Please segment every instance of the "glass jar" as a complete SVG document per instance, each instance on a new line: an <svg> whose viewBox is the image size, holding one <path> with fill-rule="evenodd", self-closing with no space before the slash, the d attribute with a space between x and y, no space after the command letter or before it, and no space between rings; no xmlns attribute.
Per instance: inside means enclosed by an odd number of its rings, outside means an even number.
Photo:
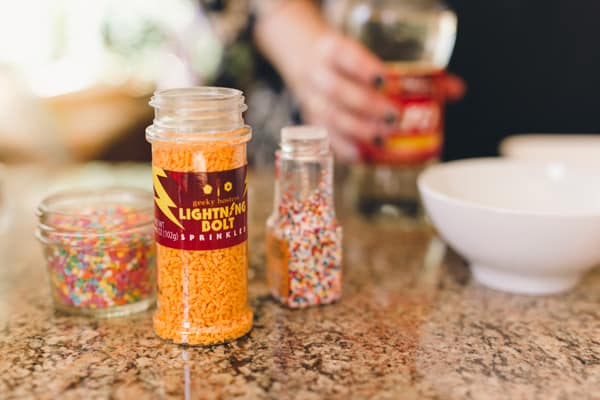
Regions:
<svg viewBox="0 0 600 400"><path fill-rule="evenodd" d="M152 146L152 164L155 199L155 234L157 245L157 266L158 300L153 325L157 335L172 342L195 345L208 345L230 341L244 335L251 330L253 315L248 303L247 190L247 164L246 145L251 137L251 128L244 124L242 113L247 109L242 92L234 89L210 87L162 90L155 93L150 103L155 109L154 123L146 130L146 137Z"/></svg>
<svg viewBox="0 0 600 400"><path fill-rule="evenodd" d="M363 163L354 170L359 208L364 214L373 215L400 216L408 223L419 222L422 215L416 183L417 177L422 170L439 159L443 144L443 125L444 95L440 83L454 46L456 30L456 15L440 0L353 0L345 10L343 21L343 30L363 43L387 64L387 72L381 90L398 109L399 118L391 133L381 140L359 142Z"/></svg>
<svg viewBox="0 0 600 400"><path fill-rule="evenodd" d="M335 214L333 192L333 158L326 129L309 126L285 127L281 134L281 148L276 154L276 174L274 211L267 221L267 234L266 245L268 282L272 296L283 304L291 308L302 308L315 305L331 303L340 299L342 292L342 229L339 225Z"/></svg>
<svg viewBox="0 0 600 400"><path fill-rule="evenodd" d="M58 193L43 200L36 211L39 221L36 235L42 244L48 270L52 298L56 309L66 313L102 317L121 316L147 309L155 302L155 251L153 229L152 194L143 190L128 188L109 188L107 189L69 191Z"/></svg>

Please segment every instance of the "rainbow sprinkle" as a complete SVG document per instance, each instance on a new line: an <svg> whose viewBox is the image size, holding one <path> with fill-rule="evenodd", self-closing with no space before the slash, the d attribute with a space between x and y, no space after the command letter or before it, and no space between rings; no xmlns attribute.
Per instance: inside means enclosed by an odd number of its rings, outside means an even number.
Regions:
<svg viewBox="0 0 600 400"><path fill-rule="evenodd" d="M282 194L276 214L268 223L269 227L267 237L267 255L269 286L274 297L283 304L292 308L301 308L315 305L332 303L340 299L342 292L341 278L342 248L342 229L338 224L333 206L333 191L324 172L320 185L303 201L296 200L288 193Z"/></svg>
<svg viewBox="0 0 600 400"><path fill-rule="evenodd" d="M46 223L55 229L48 233L45 245L45 255L47 260L53 298L58 306L99 309L131 304L154 297L154 269L155 253L152 223L148 223L148 215L129 207L110 206L96 207L81 211L76 216L55 214Z"/></svg>

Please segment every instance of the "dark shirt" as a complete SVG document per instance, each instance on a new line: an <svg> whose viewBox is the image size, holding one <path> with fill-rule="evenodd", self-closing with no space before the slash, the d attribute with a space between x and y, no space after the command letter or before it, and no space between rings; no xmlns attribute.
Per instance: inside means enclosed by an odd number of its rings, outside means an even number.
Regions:
<svg viewBox="0 0 600 400"><path fill-rule="evenodd" d="M458 16L458 32L455 50L449 67L451 71L463 77L468 84L468 93L462 101L448 106L446 122L446 143L445 158L449 159L496 154L498 145L502 138L515 133L591 133L600 131L600 114L598 96L600 85L600 2L596 0L521 0L477 1L457 0L451 3Z"/></svg>

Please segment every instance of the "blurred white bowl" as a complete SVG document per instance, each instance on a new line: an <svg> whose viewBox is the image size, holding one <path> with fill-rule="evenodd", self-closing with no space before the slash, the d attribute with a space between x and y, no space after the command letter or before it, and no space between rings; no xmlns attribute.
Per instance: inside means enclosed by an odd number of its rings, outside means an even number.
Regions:
<svg viewBox="0 0 600 400"><path fill-rule="evenodd" d="M585 271L600 263L600 171L593 168L569 167L562 165L548 165L517 160L484 158L458 161L432 166L420 175L418 185L427 212L440 234L451 246L468 260L475 278L484 284L500 290L534 295L555 293L568 290L574 286Z"/></svg>
<svg viewBox="0 0 600 400"><path fill-rule="evenodd" d="M577 134L525 134L512 136L505 139L501 142L499 150L501 155L512 158L535 161L561 163L584 166L589 165L600 166L600 135L594 134L585 135Z"/></svg>

